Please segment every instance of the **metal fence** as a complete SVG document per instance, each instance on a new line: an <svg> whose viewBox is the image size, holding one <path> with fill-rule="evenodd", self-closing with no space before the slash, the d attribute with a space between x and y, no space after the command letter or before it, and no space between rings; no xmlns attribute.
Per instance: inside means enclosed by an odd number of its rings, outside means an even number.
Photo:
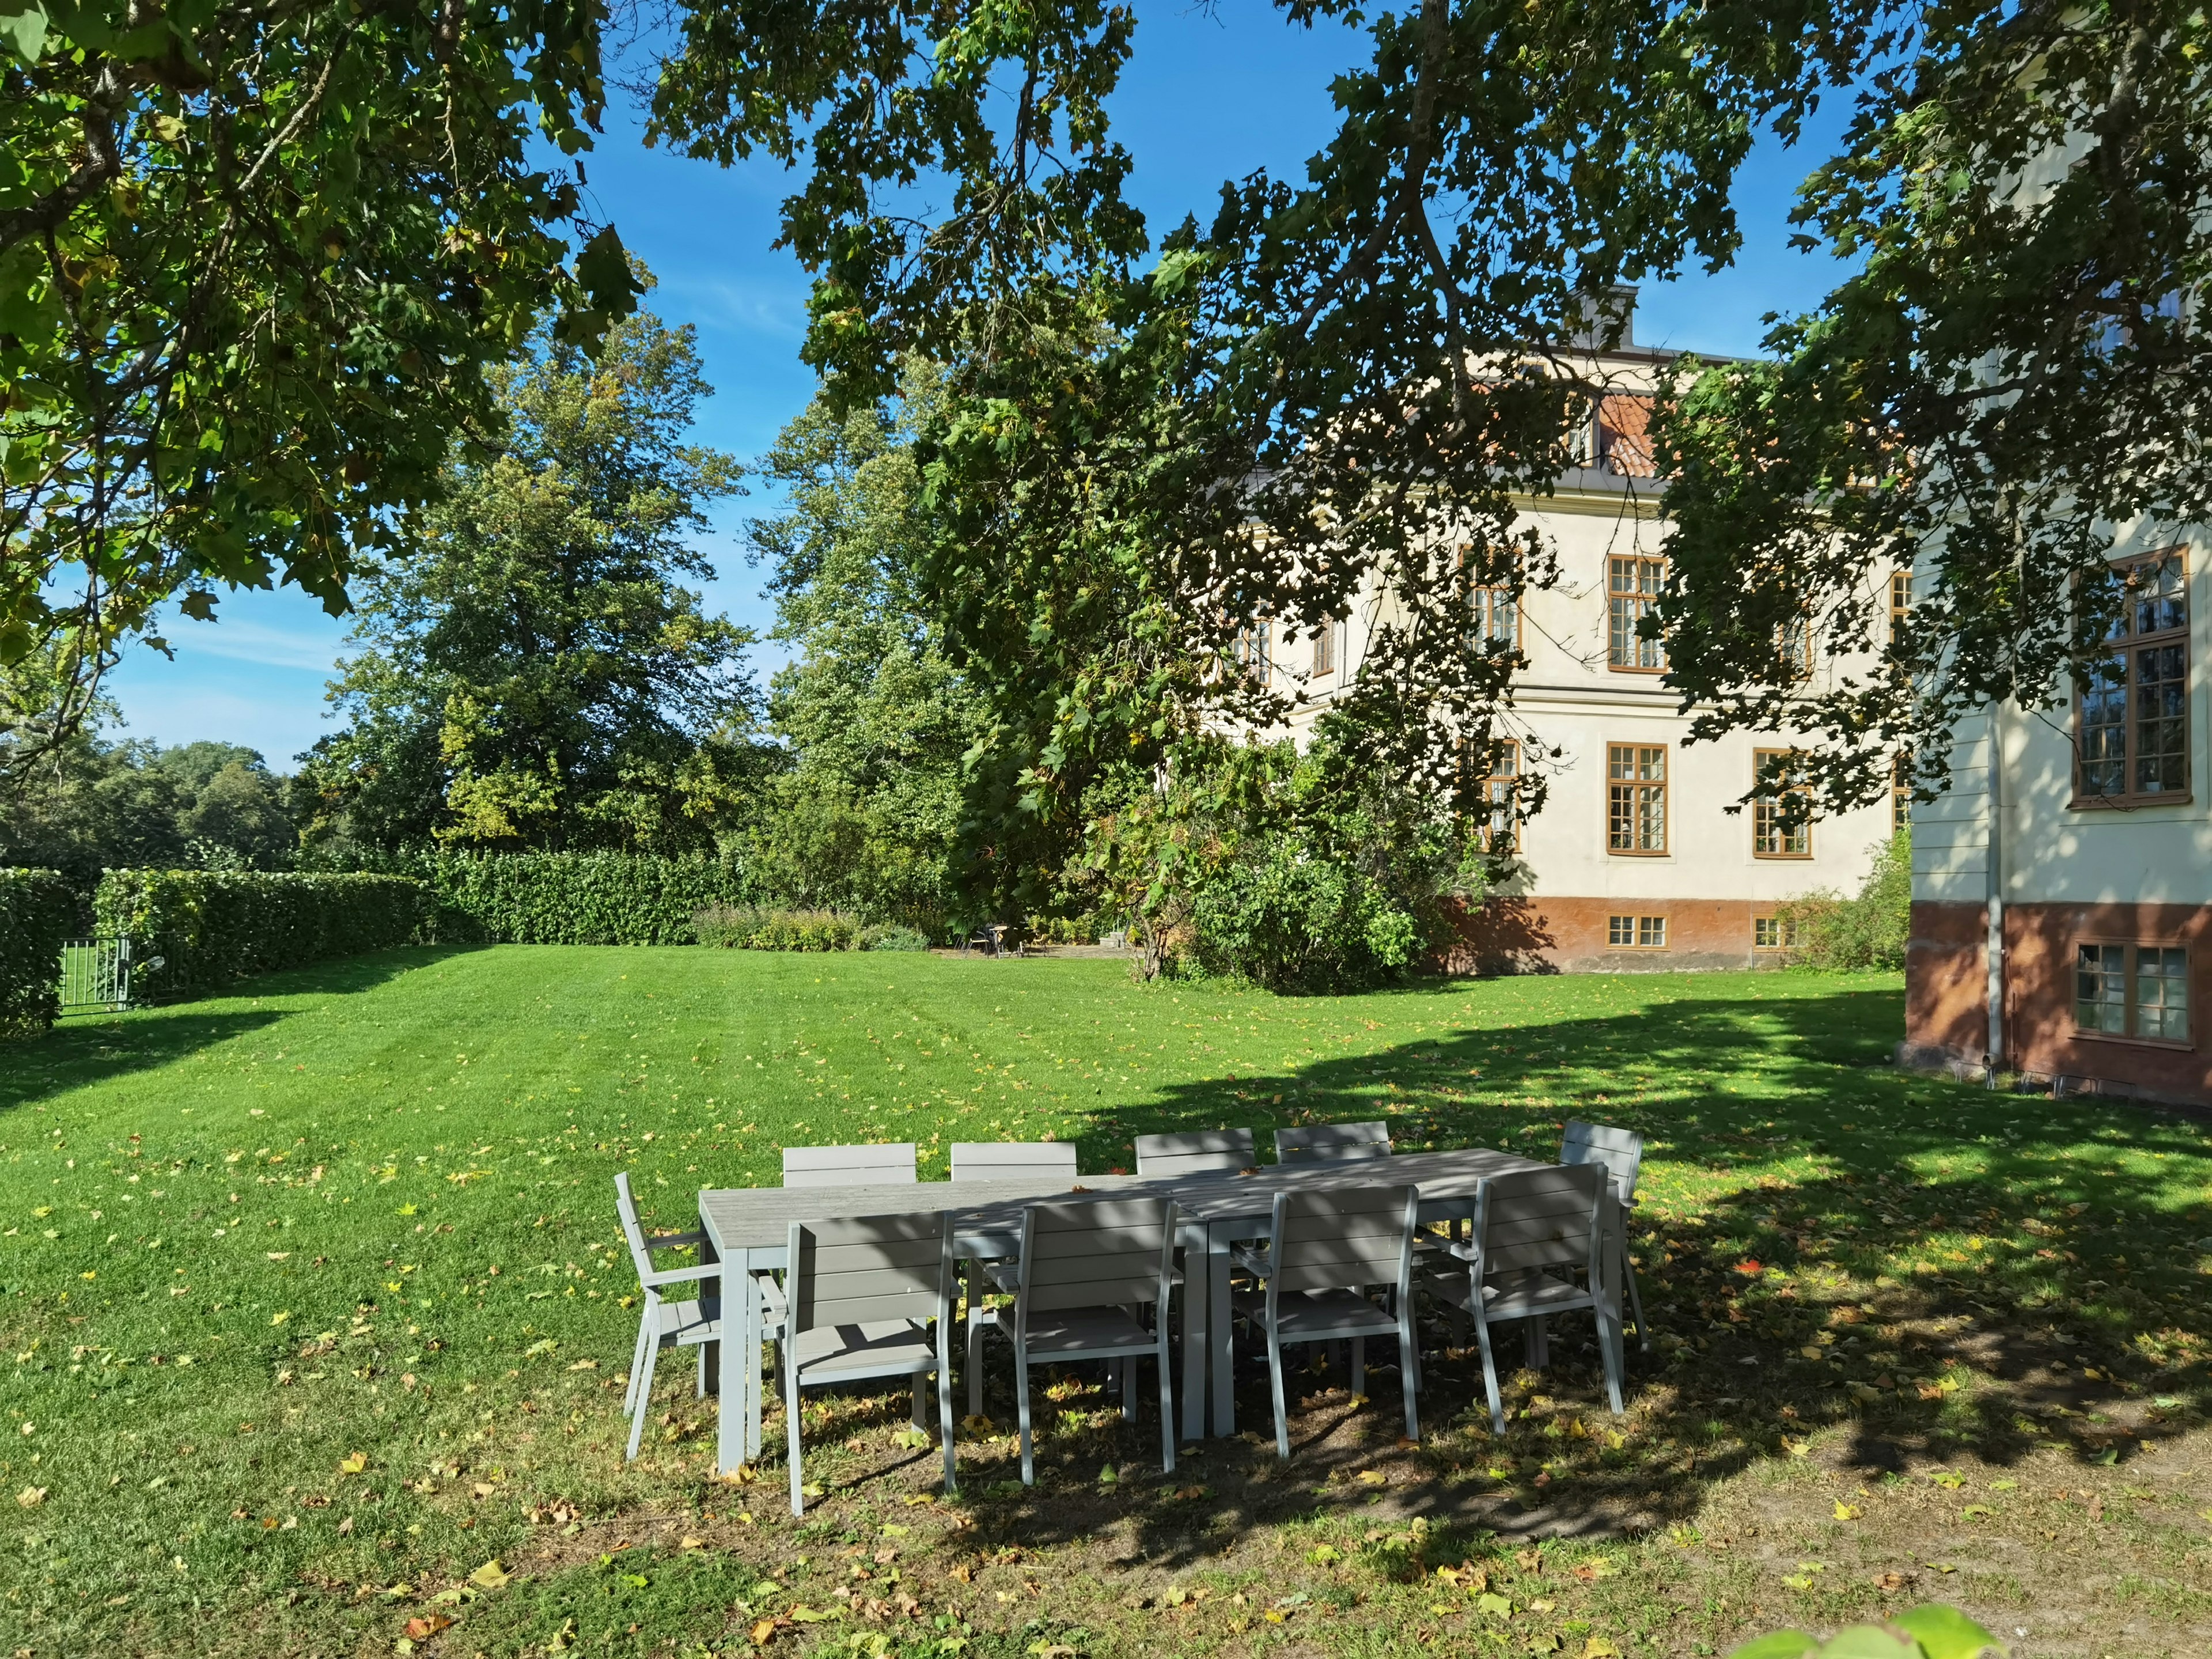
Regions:
<svg viewBox="0 0 2212 1659"><path fill-rule="evenodd" d="M132 970L135 964L159 967L161 957L149 955L145 943L125 936L84 937L64 942L59 1010L64 1013L117 1011L131 1006L132 1000Z"/></svg>

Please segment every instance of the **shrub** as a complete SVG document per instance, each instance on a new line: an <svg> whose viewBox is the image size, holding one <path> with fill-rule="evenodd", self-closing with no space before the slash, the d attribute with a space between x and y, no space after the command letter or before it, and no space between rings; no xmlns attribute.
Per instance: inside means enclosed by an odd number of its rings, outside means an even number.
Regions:
<svg viewBox="0 0 2212 1659"><path fill-rule="evenodd" d="M898 925L878 925L863 928L859 944L863 950L884 951L927 951L932 946L927 935L913 927Z"/></svg>
<svg viewBox="0 0 2212 1659"><path fill-rule="evenodd" d="M695 941L694 917L703 911L744 904L755 896L744 869L733 861L705 856L672 856L605 852L474 854L440 851L399 866L420 874L436 895L442 936L525 944L678 945Z"/></svg>
<svg viewBox="0 0 2212 1659"><path fill-rule="evenodd" d="M1909 833L1900 831L1879 850L1873 866L1856 896L1847 898L1830 891L1816 891L1778 907L1778 918L1799 938L1794 959L1802 966L1823 969L1901 969L1905 963L1911 900L1911 864Z"/></svg>
<svg viewBox="0 0 2212 1659"><path fill-rule="evenodd" d="M703 908L694 916L691 926L700 943L715 947L799 951L844 951L861 948L861 930L856 920L836 911L747 906Z"/></svg>
<svg viewBox="0 0 2212 1659"><path fill-rule="evenodd" d="M134 969L134 991L156 996L191 995L240 978L408 943L424 937L433 915L429 895L422 883L396 876L182 870L108 871L94 892L94 908L97 931L152 942L160 967L143 959Z"/></svg>
<svg viewBox="0 0 2212 1659"><path fill-rule="evenodd" d="M49 1029L58 1010L62 946L76 926L78 896L58 872L44 869L0 868L0 1038L35 1036Z"/></svg>

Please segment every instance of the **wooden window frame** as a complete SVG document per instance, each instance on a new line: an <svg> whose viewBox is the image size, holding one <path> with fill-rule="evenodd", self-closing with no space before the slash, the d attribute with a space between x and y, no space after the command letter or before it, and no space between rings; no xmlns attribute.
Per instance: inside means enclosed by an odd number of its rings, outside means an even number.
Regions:
<svg viewBox="0 0 2212 1659"><path fill-rule="evenodd" d="M1910 771L1910 751L1900 751L1893 760L1891 792L1892 816L1891 833L1893 836L1909 831L1911 825L1911 808L1913 803L1913 788Z"/></svg>
<svg viewBox="0 0 2212 1659"><path fill-rule="evenodd" d="M1888 613L1891 641L1894 642L1901 638L1909 623L1911 607L1911 574L1909 569L1892 572L1889 588Z"/></svg>
<svg viewBox="0 0 2212 1659"><path fill-rule="evenodd" d="M2191 951L2180 941L2089 936L2075 938L2069 971L2075 976L2069 991L2073 1038L2079 1041L2112 1042L2186 1053L2195 1048L2195 999L2192 994ZM2188 1034L2181 1038L2140 1035L2136 1030L2139 974L2136 952L2145 950L2175 951L2182 954L2182 978ZM2113 1032L2084 1028L2080 1023L2079 975L2081 950L2089 947L2124 951L2122 972L2125 1031Z"/></svg>
<svg viewBox="0 0 2212 1659"><path fill-rule="evenodd" d="M1801 919L1784 919L1778 912L1753 915L1753 951L1783 952L1802 948L1804 924ZM1775 931L1775 943L1760 944L1758 931L1762 924L1771 925Z"/></svg>
<svg viewBox="0 0 2212 1659"><path fill-rule="evenodd" d="M1519 763L1520 744L1516 739L1503 739L1500 745L1506 770L1492 772L1485 778L1483 787L1486 805L1478 833L1482 851L1486 854L1512 856L1520 853L1518 832L1521 826L1517 809L1521 775ZM1506 845L1497 846L1497 821L1501 808L1507 816ZM1499 785L1505 786L1502 800L1498 793Z"/></svg>
<svg viewBox="0 0 2212 1659"><path fill-rule="evenodd" d="M1516 653L1522 649L1523 639L1523 607L1520 598L1515 597L1510 588L1493 586L1479 586L1470 590L1470 601L1473 612L1470 621L1478 641L1486 647L1498 642L1498 637L1489 627L1492 614L1500 603L1511 605L1513 624L1510 647Z"/></svg>
<svg viewBox="0 0 2212 1659"><path fill-rule="evenodd" d="M1253 618L1237 631L1233 655L1240 675L1265 689L1273 687L1275 664L1274 618L1264 616Z"/></svg>
<svg viewBox="0 0 2212 1659"><path fill-rule="evenodd" d="M1754 799L1753 812L1753 852L1755 859L1779 861L1804 861L1813 859L1812 822L1808 817L1798 828L1802 842L1802 850L1788 851L1778 823L1779 799L1761 798ZM1769 761L1787 757L1792 751L1775 749L1753 749L1754 784L1759 781ZM1771 838L1780 843L1776 850L1766 850L1765 843ZM1791 786L1796 793L1805 793L1802 786Z"/></svg>
<svg viewBox="0 0 2212 1659"><path fill-rule="evenodd" d="M1342 619L1330 616L1324 619L1315 637L1313 659L1310 678L1318 678L1336 673L1340 670L1344 633Z"/></svg>
<svg viewBox="0 0 2212 1659"><path fill-rule="evenodd" d="M1635 632L1635 624L1656 605L1657 590L1646 593L1640 582L1646 568L1656 571L1658 582L1663 586L1667 561L1663 556L1608 555L1607 562L1607 671L1623 673L1662 674L1667 671L1666 653L1662 641L1644 640ZM1624 601L1633 607L1626 636L1631 658L1640 656L1647 646L1656 659L1649 665L1635 660L1622 661L1616 648L1618 629L1616 610ZM1630 571L1633 586L1623 589L1616 583L1625 567Z"/></svg>
<svg viewBox="0 0 2212 1659"><path fill-rule="evenodd" d="M2191 665L2188 549L2178 545L2112 563L2115 576L2124 581L2136 571L2172 561L2178 568L2181 619L2175 624L2138 633L2134 600L2129 602L2122 631L2112 637L2123 669L2119 684L2122 714L2120 763L2126 787L2119 793L2100 792L2087 787L2087 694L2077 685L2073 696L2073 793L2069 806L2080 811L2130 809L2159 805L2190 805L2193 799L2193 724L2191 708ZM2138 652L2178 647L2180 653L2181 783L2177 789L2145 791L2136 788L2139 759Z"/></svg>
<svg viewBox="0 0 2212 1659"><path fill-rule="evenodd" d="M1617 857L1660 858L1671 856L1671 771L1670 744L1607 740L1605 748L1607 773L1604 801L1604 830L1607 855ZM1615 792L1618 787L1637 790L1656 787L1659 806L1660 845L1656 848L1624 847L1614 844ZM1661 775L1656 781L1639 778L1615 779L1613 773L1615 750L1632 751L1656 750L1660 757ZM1640 758L1631 764L1641 765Z"/></svg>
<svg viewBox="0 0 2212 1659"><path fill-rule="evenodd" d="M1653 914L1608 914L1608 950L1662 951L1669 948L1667 936L1668 918L1667 913ZM1616 924L1627 923L1628 942L1617 942L1616 935L1622 931ZM1659 936L1655 942L1645 942L1645 935L1653 931L1653 924Z"/></svg>

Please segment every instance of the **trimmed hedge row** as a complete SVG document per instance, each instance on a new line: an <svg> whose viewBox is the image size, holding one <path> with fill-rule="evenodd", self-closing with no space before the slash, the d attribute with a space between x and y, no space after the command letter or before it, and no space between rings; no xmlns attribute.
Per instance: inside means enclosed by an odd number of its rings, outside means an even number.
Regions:
<svg viewBox="0 0 2212 1659"><path fill-rule="evenodd" d="M76 930L79 896L59 872L48 869L0 868L0 1038L37 1036L51 1028L58 1010L63 944Z"/></svg>
<svg viewBox="0 0 2212 1659"><path fill-rule="evenodd" d="M588 945L684 945L696 942L696 915L744 905L755 896L744 869L733 861L708 857L676 857L613 852L472 854L440 853L411 862L439 902L441 937L509 943Z"/></svg>
<svg viewBox="0 0 2212 1659"><path fill-rule="evenodd" d="M397 876L183 870L107 871L94 894L96 931L149 941L160 968L142 961L134 969L134 993L156 998L195 994L236 979L416 941L426 936L432 917L431 895L421 882Z"/></svg>

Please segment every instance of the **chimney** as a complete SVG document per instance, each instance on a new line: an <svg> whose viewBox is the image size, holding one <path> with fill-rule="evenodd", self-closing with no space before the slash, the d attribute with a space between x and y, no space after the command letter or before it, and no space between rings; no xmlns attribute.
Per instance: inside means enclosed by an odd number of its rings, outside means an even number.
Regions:
<svg viewBox="0 0 2212 1659"><path fill-rule="evenodd" d="M1638 289L1633 284L1614 284L1598 293L1584 292L1576 296L1571 344L1583 349L1631 349L1635 345L1632 324ZM1620 335L1608 349L1606 336L1609 329L1617 323Z"/></svg>

